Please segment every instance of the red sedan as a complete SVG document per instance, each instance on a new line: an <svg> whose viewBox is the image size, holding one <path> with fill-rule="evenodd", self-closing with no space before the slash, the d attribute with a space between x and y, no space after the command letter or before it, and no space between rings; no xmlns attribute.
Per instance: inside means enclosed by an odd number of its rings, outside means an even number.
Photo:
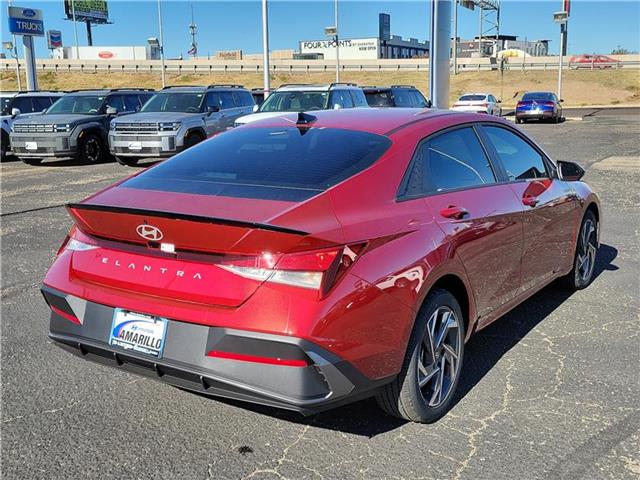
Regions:
<svg viewBox="0 0 640 480"><path fill-rule="evenodd" d="M559 277L571 288L585 288L592 280L599 239L600 209L598 198L580 179L584 171L574 163L553 161L518 128L496 117L447 111L404 109L353 109L282 115L223 133L163 163L67 207L75 223L44 280L43 293L51 311L49 336L59 345L84 358L149 376L192 391L312 413L367 396L377 396L380 406L390 414L417 422L433 422L449 409L463 364L465 340Z"/></svg>
<svg viewBox="0 0 640 480"><path fill-rule="evenodd" d="M619 68L621 65L621 61L615 59L604 55L596 55L584 54L582 55L574 56L570 58L569 63L571 69L588 68L595 68L599 69L612 68Z"/></svg>

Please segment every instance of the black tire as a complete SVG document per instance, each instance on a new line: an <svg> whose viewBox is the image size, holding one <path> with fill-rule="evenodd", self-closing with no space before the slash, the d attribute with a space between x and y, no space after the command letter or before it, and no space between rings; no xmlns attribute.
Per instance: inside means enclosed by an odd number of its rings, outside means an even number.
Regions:
<svg viewBox="0 0 640 480"><path fill-rule="evenodd" d="M3 130L1 131L0 146L0 161L4 161L5 158L10 148L10 143L8 134Z"/></svg>
<svg viewBox="0 0 640 480"><path fill-rule="evenodd" d="M521 124L523 120L521 119L516 118L516 122L517 124Z"/></svg>
<svg viewBox="0 0 640 480"><path fill-rule="evenodd" d="M199 143L204 140L204 138L202 134L195 132L190 132L186 137L184 143L184 148L185 150Z"/></svg>
<svg viewBox="0 0 640 480"><path fill-rule="evenodd" d="M115 158L118 163L124 166L133 166L137 165L137 164L140 159L137 157L122 157L116 156Z"/></svg>
<svg viewBox="0 0 640 480"><path fill-rule="evenodd" d="M385 385L376 397L379 406L390 415L413 422L428 423L436 421L448 411L453 401L460 376L464 354L464 343L465 331L464 318L458 302L451 293L443 289L434 289L427 297L417 317L408 345L402 367L397 377L389 384ZM458 355L457 361L452 361L451 346L438 354L438 348L427 347L437 342L430 341L451 320L451 316L438 320L440 312L450 312L457 326L444 328L443 344L457 339L455 350ZM437 397L439 402L432 405L438 384L440 384L440 396L446 386L445 398ZM450 376L448 380L440 372L446 372L448 367ZM434 324L434 336L429 335L431 324ZM434 392L430 391L433 382ZM453 381L450 380L453 371ZM426 383L420 386L421 381Z"/></svg>
<svg viewBox="0 0 640 480"><path fill-rule="evenodd" d="M28 165L40 165L43 160L42 158L23 157L22 156L21 161Z"/></svg>
<svg viewBox="0 0 640 480"><path fill-rule="evenodd" d="M562 278L562 282L569 290L580 290L585 288L592 282L594 275L593 275L597 258L598 242L598 230L599 226L594 213L590 210L585 213L581 223L571 272ZM589 225L593 227L592 231Z"/></svg>
<svg viewBox="0 0 640 480"><path fill-rule="evenodd" d="M82 139L79 145L79 158L86 163L99 163L105 158L105 149L101 138L96 133L87 133Z"/></svg>

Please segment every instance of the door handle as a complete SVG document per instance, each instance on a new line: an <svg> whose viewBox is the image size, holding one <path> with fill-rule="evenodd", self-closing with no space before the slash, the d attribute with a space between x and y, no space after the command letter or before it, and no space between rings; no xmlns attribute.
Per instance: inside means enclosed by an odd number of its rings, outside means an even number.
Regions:
<svg viewBox="0 0 640 480"><path fill-rule="evenodd" d="M462 219L466 214L467 216L469 212L465 209L461 207L451 205L447 207L440 210L440 215L446 218Z"/></svg>
<svg viewBox="0 0 640 480"><path fill-rule="evenodd" d="M537 197L533 196L525 196L527 197L523 197L522 202L525 206L534 207L539 203L539 199Z"/></svg>

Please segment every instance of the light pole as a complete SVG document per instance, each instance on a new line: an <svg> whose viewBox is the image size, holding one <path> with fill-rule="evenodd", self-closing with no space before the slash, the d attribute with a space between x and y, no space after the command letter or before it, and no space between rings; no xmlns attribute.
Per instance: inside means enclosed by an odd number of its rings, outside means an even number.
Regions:
<svg viewBox="0 0 640 480"><path fill-rule="evenodd" d="M338 16L338 0L335 0L334 13L335 18L334 19L335 30L336 52L336 82L340 82L340 70L339 49Z"/></svg>
<svg viewBox="0 0 640 480"><path fill-rule="evenodd" d="M20 73L20 68L18 54L17 45L13 42L3 42L3 47L10 52L10 55L15 59L16 63L16 71L17 85L18 91L22 91ZM15 34L13 37L15 38Z"/></svg>
<svg viewBox="0 0 640 480"><path fill-rule="evenodd" d="M453 23L454 32L453 33L453 49L452 53L453 59L453 69L454 75L458 74L457 56L458 40L458 0L454 0Z"/></svg>
<svg viewBox="0 0 640 480"><path fill-rule="evenodd" d="M76 48L76 60L79 60L79 44L78 39L77 24L75 10L75 0L71 0L72 10L72 16L74 27L75 44Z"/></svg>
<svg viewBox="0 0 640 480"><path fill-rule="evenodd" d="M564 43L565 32L566 26L568 19L568 11L561 11L553 14L554 21L560 25L560 41L559 50L558 73L558 80L557 97L561 102L562 88L562 73L563 65Z"/></svg>
<svg viewBox="0 0 640 480"><path fill-rule="evenodd" d="M266 99L270 93L269 76L270 72L269 61L269 45L268 22L268 9L267 0L262 0L263 46L263 82L264 98Z"/></svg>
<svg viewBox="0 0 640 480"><path fill-rule="evenodd" d="M161 4L161 0L158 0L157 4L158 22L159 28L160 46L159 44L161 59L161 80L163 89L166 85L165 74L165 66L164 43L163 34L162 17Z"/></svg>
<svg viewBox="0 0 640 480"><path fill-rule="evenodd" d="M434 108L443 109L449 109L450 77L451 26L451 2L448 0L431 0L431 21L429 69L429 83L430 99Z"/></svg>

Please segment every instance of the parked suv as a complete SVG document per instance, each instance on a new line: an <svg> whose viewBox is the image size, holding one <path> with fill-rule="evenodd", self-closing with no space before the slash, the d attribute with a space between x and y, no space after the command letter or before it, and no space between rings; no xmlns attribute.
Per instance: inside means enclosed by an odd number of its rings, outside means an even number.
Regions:
<svg viewBox="0 0 640 480"><path fill-rule="evenodd" d="M237 118L251 112L255 103L250 91L239 85L210 85L208 86L181 86L167 87L155 94L142 108L139 113L112 121L109 136L110 153L115 156L118 162L124 165L134 165L142 157L169 157L198 143L208 137L232 127Z"/></svg>
<svg viewBox="0 0 640 480"><path fill-rule="evenodd" d="M416 87L409 85L392 85L388 87L370 86L362 87L366 97L369 106L374 107L395 107L418 108L427 108L431 107L431 102L423 96L421 92Z"/></svg>
<svg viewBox="0 0 640 480"><path fill-rule="evenodd" d="M20 118L33 115L39 114L51 106L65 92L37 91L31 92L0 92L1 122L1 159L4 159L5 155L10 154L10 135L11 127L16 118Z"/></svg>
<svg viewBox="0 0 640 480"><path fill-rule="evenodd" d="M117 116L133 113L151 96L151 90L127 88L120 89L76 90L68 93L61 97L43 114L15 121L10 137L12 151L24 162L30 164L38 164L45 158L77 158L90 163L101 161L107 153L107 136L110 120Z"/></svg>
<svg viewBox="0 0 640 480"><path fill-rule="evenodd" d="M313 84L286 84L281 86L269 95L260 106L255 108L254 113L240 118L234 123L237 126L265 118L278 116L285 112L296 112L361 107L368 107L363 90L355 84L349 83L332 83L323 85Z"/></svg>

